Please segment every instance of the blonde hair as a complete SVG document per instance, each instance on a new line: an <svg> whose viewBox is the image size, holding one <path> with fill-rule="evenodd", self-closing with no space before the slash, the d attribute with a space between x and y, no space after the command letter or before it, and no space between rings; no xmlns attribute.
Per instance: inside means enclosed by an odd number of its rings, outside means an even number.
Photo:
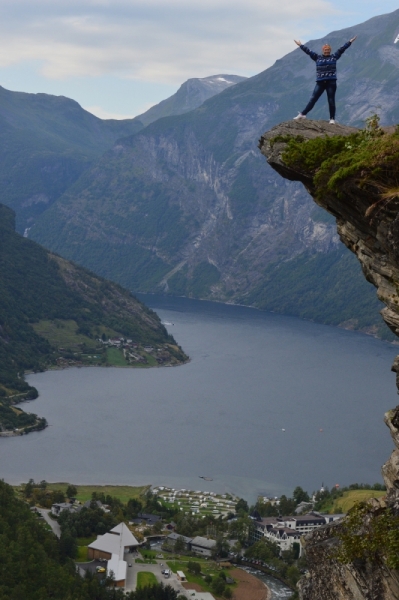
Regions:
<svg viewBox="0 0 399 600"><path fill-rule="evenodd" d="M324 46L323 44L322 50L328 49L331 50L331 46L329 44L325 44Z"/></svg>

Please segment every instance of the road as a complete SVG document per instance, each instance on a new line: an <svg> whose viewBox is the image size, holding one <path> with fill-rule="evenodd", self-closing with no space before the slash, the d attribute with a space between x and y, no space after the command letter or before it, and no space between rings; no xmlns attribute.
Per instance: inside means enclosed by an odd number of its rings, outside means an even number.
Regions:
<svg viewBox="0 0 399 600"><path fill-rule="evenodd" d="M165 560L158 560L156 564L149 564L135 563L133 555L127 553L124 558L128 564L132 564L132 567L128 567L127 572L125 591L135 591L137 584L137 576L138 572L143 571L150 572L154 574L158 582L161 582L165 585L169 585L175 589L180 594L186 595L186 591L177 578L176 574L172 573L170 577L166 579L161 572L163 569L168 568L166 564Z"/></svg>
<svg viewBox="0 0 399 600"><path fill-rule="evenodd" d="M57 537L60 538L61 534L61 530L59 525L57 521L51 518L49 515L50 510L48 509L41 508L37 508L37 512L41 514L46 522L49 524L52 530Z"/></svg>

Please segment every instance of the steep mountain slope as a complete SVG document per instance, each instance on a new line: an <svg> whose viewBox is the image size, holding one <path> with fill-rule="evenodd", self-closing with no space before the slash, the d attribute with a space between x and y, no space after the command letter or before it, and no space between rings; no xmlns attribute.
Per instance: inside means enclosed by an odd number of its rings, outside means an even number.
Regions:
<svg viewBox="0 0 399 600"><path fill-rule="evenodd" d="M261 74L231 87L207 101L199 108L182 116L166 118L153 123L133 137L122 139L81 177L33 227L30 235L47 246L134 290L166 292L227 301L236 301L274 310L282 310L332 323L338 323L357 318L347 285L338 303L343 307L328 315L316 314L312 297L314 281L320 279L317 275L304 280L290 306L283 310L281 300L291 293L292 282L297 272L297 261L317 265L317 274L324 274L333 260L335 272L346 271L351 280L361 280L360 270L353 260L346 258L344 269L340 266L343 259L333 225L312 203L307 193L296 182L284 182L269 168L265 169L256 147L258 136L266 128L293 116L307 101L314 84L314 64L299 48ZM339 119L359 125L380 103L383 122L389 124L399 120L397 64L399 60L399 47L393 45L399 10L307 44L317 50L327 39L335 49L357 33L358 39L339 61ZM323 293L327 307L335 303L337 279L324 279ZM325 102L321 101L312 114L315 119L327 115ZM364 294L375 303L364 282ZM302 309L297 298L309 299ZM269 294L271 281L275 292Z"/></svg>
<svg viewBox="0 0 399 600"><path fill-rule="evenodd" d="M15 216L12 210L0 204L0 430L26 426L24 413L17 413L9 406L24 398L34 398L38 393L21 378L25 370L38 371L56 363L62 366L74 364L108 364L114 355L97 338L121 337L130 339L140 363L155 364L161 363L178 364L187 358L161 324L157 315L142 304L127 291L49 252L34 242L15 233ZM152 345L160 347L162 352L153 357L142 349ZM113 353L119 352L119 364L128 364L123 358L122 352L115 349Z"/></svg>
<svg viewBox="0 0 399 600"><path fill-rule="evenodd" d="M137 120L102 120L81 108L78 103L67 98L41 94L31 94L8 91L0 86L0 175L1 201L16 210L18 230L22 232L32 224L32 220L49 207L54 200L76 181L86 168L119 138L139 131L143 125Z"/></svg>
<svg viewBox="0 0 399 600"><path fill-rule="evenodd" d="M300 181L309 191L317 204L335 217L340 239L360 262L365 276L377 289L378 296L385 306L381 313L386 323L397 337L399 333L399 193L397 174L399 169L399 127L392 127L382 131L375 120L367 129L360 132L352 128L311 121L297 122L291 121L279 124L264 134L260 141L260 148L270 165L286 179ZM398 518L399 488L399 406L385 413L385 420L395 445L393 452L381 470L387 490L385 497L360 504L344 519L305 536L305 543L308 571L299 583L300 599L305 600L392 600L399 598L398 567L399 522ZM399 391L399 355L390 369L396 373L396 383ZM348 393L348 403L353 394ZM380 404L384 399L376 398Z"/></svg>
<svg viewBox="0 0 399 600"><path fill-rule="evenodd" d="M192 78L183 83L177 92L169 98L152 107L147 111L135 118L146 126L160 118L165 117L179 115L193 110L201 105L208 99L237 83L247 78L241 76L220 74L203 78Z"/></svg>

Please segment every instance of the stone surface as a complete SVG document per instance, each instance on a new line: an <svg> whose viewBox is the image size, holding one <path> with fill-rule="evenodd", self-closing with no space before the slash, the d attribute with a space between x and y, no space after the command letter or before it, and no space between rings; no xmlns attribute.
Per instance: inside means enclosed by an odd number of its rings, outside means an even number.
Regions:
<svg viewBox="0 0 399 600"><path fill-rule="evenodd" d="M357 130L351 127L307 120L281 123L264 134L260 139L259 147L271 167L288 180L302 182L317 204L333 215L336 219L338 233L341 240L357 257L361 264L365 277L376 286L379 299L386 305L381 312L382 317L393 332L399 336L399 201L395 200L378 204L377 210L367 211L380 200L379 191L371 186L366 188L358 186L355 179L349 179L341 186L340 193L328 192L320 199L315 193L312 173L296 170L284 163L283 154L290 138L300 136L306 140L320 136L349 135ZM371 564L359 561L348 565L339 564L333 557L333 551L339 542L336 535L341 525L336 523L324 527L309 535L304 539L309 568L308 574L299 582L300 596L303 600L393 600L399 598L399 574L380 564ZM388 490L385 499L371 501L365 521L375 513L379 514L388 508L399 514L399 406L386 413L385 419L396 448L381 470ZM392 364L392 370L397 373L397 385L399 390L399 355Z"/></svg>

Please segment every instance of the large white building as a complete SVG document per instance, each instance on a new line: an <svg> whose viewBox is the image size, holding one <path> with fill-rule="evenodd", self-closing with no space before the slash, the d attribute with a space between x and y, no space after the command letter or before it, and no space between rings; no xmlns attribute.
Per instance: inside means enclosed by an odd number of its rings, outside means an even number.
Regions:
<svg viewBox="0 0 399 600"><path fill-rule="evenodd" d="M272 517L264 518L259 521L254 521L252 530L250 534L251 541L255 542L265 538L273 542L277 543L281 550L284 551L292 549L294 543L300 543L300 555L302 552L301 537L322 526L343 517L345 515L323 515L316 512L312 512L304 515L283 517Z"/></svg>
<svg viewBox="0 0 399 600"><path fill-rule="evenodd" d="M126 553L136 549L140 545L125 523L122 522L109 532L101 536L97 536L97 540L88 545L88 558L94 559L98 559L102 558L107 560L107 576L113 575L116 587L124 587L126 582L127 562L123 559Z"/></svg>

